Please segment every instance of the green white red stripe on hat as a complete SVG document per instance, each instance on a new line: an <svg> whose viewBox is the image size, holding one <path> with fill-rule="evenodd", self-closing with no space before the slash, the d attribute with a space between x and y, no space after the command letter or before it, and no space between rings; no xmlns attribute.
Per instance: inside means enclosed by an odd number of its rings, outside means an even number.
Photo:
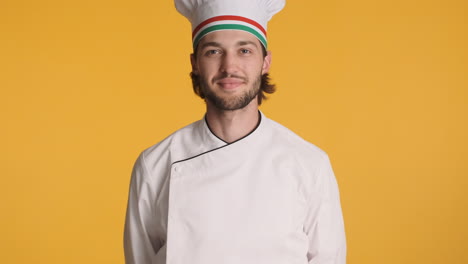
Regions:
<svg viewBox="0 0 468 264"><path fill-rule="evenodd" d="M201 39L206 35L212 32L222 30L242 30L250 33L257 37L262 44L266 49L267 45L266 31L267 29L267 23L273 15L280 11L285 6L285 0L174 0L175 5L177 10L191 22L192 26L192 37L193 47L195 48Z"/></svg>
<svg viewBox="0 0 468 264"><path fill-rule="evenodd" d="M248 18L243 17L239 16L232 16L217 16L206 20L201 23L194 29L192 33L192 37L193 47L195 48L202 37L209 33L214 31L225 30L242 30L250 33L257 37L265 48L267 48L266 34L266 30L260 24L255 21Z"/></svg>

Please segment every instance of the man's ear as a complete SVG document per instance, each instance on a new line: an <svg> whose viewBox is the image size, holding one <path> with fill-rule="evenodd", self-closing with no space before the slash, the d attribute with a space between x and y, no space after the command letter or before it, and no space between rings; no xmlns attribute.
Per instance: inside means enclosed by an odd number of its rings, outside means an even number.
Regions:
<svg viewBox="0 0 468 264"><path fill-rule="evenodd" d="M190 58L192 69L192 73L197 74L198 74L198 68L196 63L196 59L193 53L191 55L190 53Z"/></svg>
<svg viewBox="0 0 468 264"><path fill-rule="evenodd" d="M263 62L262 71L262 75L268 73L270 69L272 57L271 51L267 51L267 55L264 57Z"/></svg>

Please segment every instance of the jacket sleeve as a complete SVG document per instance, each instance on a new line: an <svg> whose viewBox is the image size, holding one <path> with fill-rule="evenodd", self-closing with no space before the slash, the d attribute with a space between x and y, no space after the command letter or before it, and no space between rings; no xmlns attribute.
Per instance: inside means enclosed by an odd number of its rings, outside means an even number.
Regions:
<svg viewBox="0 0 468 264"><path fill-rule="evenodd" d="M305 220L304 230L308 237L309 243L307 258L310 264L346 264L346 243L343 218L341 208L338 186L327 155L326 155L315 175L311 177L311 190L308 196L308 208Z"/></svg>
<svg viewBox="0 0 468 264"><path fill-rule="evenodd" d="M156 254L161 246L159 240L155 237L153 224L154 220L152 205L152 192L150 186L147 181L148 177L148 171L145 163L143 154L141 154L134 166L131 179L126 216L124 232L124 243L125 263L128 264L152 263L156 256Z"/></svg>

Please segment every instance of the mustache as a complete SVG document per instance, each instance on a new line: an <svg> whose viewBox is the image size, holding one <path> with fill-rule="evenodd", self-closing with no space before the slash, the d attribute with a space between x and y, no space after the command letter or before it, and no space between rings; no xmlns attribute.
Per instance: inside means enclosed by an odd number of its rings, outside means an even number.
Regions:
<svg viewBox="0 0 468 264"><path fill-rule="evenodd" d="M248 80L248 78L233 74L229 74L225 73L226 74L223 74L214 78L213 80L214 82L227 78L234 78L239 79L245 82L249 81Z"/></svg>

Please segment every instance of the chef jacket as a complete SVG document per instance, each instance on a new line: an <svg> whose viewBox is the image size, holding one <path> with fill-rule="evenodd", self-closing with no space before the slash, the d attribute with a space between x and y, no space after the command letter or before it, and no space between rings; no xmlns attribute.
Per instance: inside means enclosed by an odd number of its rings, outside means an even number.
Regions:
<svg viewBox="0 0 468 264"><path fill-rule="evenodd" d="M344 227L337 184L327 155L317 147L307 142L283 126L260 114L260 120L255 130L246 136L232 143L225 142L212 133L205 118L177 131L159 143L142 152L134 166L130 187L124 235L125 260L127 264L304 264L344 264L346 260L346 247Z"/></svg>

